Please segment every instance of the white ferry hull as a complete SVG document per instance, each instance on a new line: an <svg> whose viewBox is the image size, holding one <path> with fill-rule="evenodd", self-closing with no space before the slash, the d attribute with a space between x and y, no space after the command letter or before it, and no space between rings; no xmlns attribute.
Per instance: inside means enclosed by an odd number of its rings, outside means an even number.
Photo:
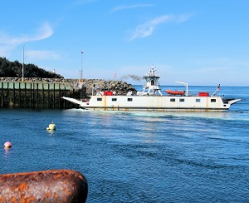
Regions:
<svg viewBox="0 0 249 203"><path fill-rule="evenodd" d="M225 101L220 97L217 96L213 97L201 97L191 96L187 97L185 96L181 97L163 96L93 96L88 100L83 100L81 101L73 98L63 97L63 99L79 105L79 107L86 109L98 110L119 111L146 110L144 111L225 111L229 109L231 105L241 100L240 99L234 100L236 99Z"/></svg>

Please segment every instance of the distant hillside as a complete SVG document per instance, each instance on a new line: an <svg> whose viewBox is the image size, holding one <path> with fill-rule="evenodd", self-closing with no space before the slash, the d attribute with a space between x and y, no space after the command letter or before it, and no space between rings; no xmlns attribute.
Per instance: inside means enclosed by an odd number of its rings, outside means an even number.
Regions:
<svg viewBox="0 0 249 203"><path fill-rule="evenodd" d="M0 57L0 77L21 77L22 75L22 63L20 63L17 61L12 62L8 60L4 57ZM45 69L40 68L33 64L24 64L24 77L32 77L51 78L64 78L64 77L58 74L49 71L43 70Z"/></svg>

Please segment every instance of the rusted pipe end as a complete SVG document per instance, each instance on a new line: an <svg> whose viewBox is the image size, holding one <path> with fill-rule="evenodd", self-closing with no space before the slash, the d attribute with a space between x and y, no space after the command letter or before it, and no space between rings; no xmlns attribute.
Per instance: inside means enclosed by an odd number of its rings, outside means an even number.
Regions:
<svg viewBox="0 0 249 203"><path fill-rule="evenodd" d="M0 202L6 202L10 203L19 202L51 202L72 203L85 202L87 197L88 190L88 186L86 178L80 173L76 171L63 169L64 170L51 170L34 172L20 173L6 174L0 175Z"/></svg>

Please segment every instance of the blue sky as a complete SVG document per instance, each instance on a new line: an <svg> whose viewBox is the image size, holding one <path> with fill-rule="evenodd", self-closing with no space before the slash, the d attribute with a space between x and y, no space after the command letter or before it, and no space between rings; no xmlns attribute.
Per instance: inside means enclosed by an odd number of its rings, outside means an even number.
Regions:
<svg viewBox="0 0 249 203"><path fill-rule="evenodd" d="M31 63L50 71L55 70L66 78L80 78L80 71L83 66L83 78L123 79L127 74L142 76L147 73L152 65L156 67L161 77L160 84L169 85L175 85L175 81L184 81L192 85L210 85L249 86L249 0L155 0L151 1L139 0L73 0L69 1L63 0L54 1L48 0L37 1L31 0L2 0L1 4L0 21L0 55L12 61L17 60L22 63L22 53L24 48L24 63ZM127 83L138 84L144 83L127 79Z"/></svg>

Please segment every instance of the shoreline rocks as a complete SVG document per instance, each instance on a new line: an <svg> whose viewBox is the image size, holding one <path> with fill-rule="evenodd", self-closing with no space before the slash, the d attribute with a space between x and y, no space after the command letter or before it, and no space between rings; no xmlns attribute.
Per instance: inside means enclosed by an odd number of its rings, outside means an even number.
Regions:
<svg viewBox="0 0 249 203"><path fill-rule="evenodd" d="M88 80L84 80L83 86L85 86L87 90L86 89L88 95L91 94L92 94L92 90L103 91L115 91L116 94L119 95L127 94L129 91L136 92L136 89L130 84L124 81L108 80L107 80L89 79Z"/></svg>

